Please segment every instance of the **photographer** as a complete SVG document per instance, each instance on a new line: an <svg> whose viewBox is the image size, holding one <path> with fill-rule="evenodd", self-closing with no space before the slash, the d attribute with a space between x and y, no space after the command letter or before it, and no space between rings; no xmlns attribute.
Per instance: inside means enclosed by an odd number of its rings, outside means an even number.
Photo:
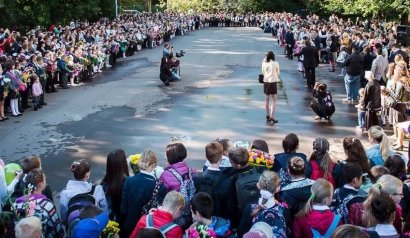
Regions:
<svg viewBox="0 0 410 238"><path fill-rule="evenodd" d="M316 82L314 86L313 92L313 96L318 99L313 101L312 100L311 107L312 109L316 114L315 120L321 120L323 117L327 120L329 120L334 112L335 112L335 108L330 91L327 91L327 85Z"/></svg>

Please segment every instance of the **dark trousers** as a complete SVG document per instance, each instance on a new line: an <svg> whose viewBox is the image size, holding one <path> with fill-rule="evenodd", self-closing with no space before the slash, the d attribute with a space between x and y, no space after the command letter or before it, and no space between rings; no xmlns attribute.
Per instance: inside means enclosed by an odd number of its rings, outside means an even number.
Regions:
<svg viewBox="0 0 410 238"><path fill-rule="evenodd" d="M286 52L287 56L289 59L293 59L293 45L288 45L287 43L286 48Z"/></svg>
<svg viewBox="0 0 410 238"><path fill-rule="evenodd" d="M379 119L378 121L377 111L368 110L367 112L366 110L366 127L367 131L370 127L377 125L379 125Z"/></svg>
<svg viewBox="0 0 410 238"><path fill-rule="evenodd" d="M45 78L40 78L40 83L42 87L43 92L40 96L40 104L43 104L44 102L44 93L46 90L47 79Z"/></svg>
<svg viewBox="0 0 410 238"><path fill-rule="evenodd" d="M28 106L28 89L24 90L26 91L19 91L19 92L21 99L21 105L22 109L26 109Z"/></svg>
<svg viewBox="0 0 410 238"><path fill-rule="evenodd" d="M307 82L307 86L313 87L315 83L315 67L305 67L305 73Z"/></svg>
<svg viewBox="0 0 410 238"><path fill-rule="evenodd" d="M54 92L56 91L54 83L55 83L55 78L54 80L55 73L53 73L50 71L48 71L47 74L46 87L45 91L48 92Z"/></svg>

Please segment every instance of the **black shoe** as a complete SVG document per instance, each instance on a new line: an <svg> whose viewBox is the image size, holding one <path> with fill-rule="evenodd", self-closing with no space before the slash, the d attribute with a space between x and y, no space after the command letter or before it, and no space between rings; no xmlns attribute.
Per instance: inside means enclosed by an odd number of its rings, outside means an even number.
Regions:
<svg viewBox="0 0 410 238"><path fill-rule="evenodd" d="M270 118L270 121L274 123L278 123L278 120L276 120L272 118Z"/></svg>
<svg viewBox="0 0 410 238"><path fill-rule="evenodd" d="M46 93L52 93L52 91L48 90L47 89Z"/></svg>
<svg viewBox="0 0 410 238"><path fill-rule="evenodd" d="M50 92L55 93L53 92L58 92L58 90L53 90Z"/></svg>
<svg viewBox="0 0 410 238"><path fill-rule="evenodd" d="M21 115L19 114L15 115L12 115L12 117L19 117Z"/></svg>
<svg viewBox="0 0 410 238"><path fill-rule="evenodd" d="M3 120L8 120L10 118L8 117L3 117Z"/></svg>
<svg viewBox="0 0 410 238"><path fill-rule="evenodd" d="M270 122L271 119L269 115L267 115L266 118L266 122Z"/></svg>
<svg viewBox="0 0 410 238"><path fill-rule="evenodd" d="M26 108L31 108L31 106L29 105L27 105Z"/></svg>
<svg viewBox="0 0 410 238"><path fill-rule="evenodd" d="M26 110L20 110L19 109L20 113L22 113Z"/></svg>
<svg viewBox="0 0 410 238"><path fill-rule="evenodd" d="M36 108L42 108L42 106L40 105Z"/></svg>
<svg viewBox="0 0 410 238"><path fill-rule="evenodd" d="M47 103L43 102L39 105L47 105Z"/></svg>
<svg viewBox="0 0 410 238"><path fill-rule="evenodd" d="M34 111L37 111L38 110L37 107L34 107Z"/></svg>

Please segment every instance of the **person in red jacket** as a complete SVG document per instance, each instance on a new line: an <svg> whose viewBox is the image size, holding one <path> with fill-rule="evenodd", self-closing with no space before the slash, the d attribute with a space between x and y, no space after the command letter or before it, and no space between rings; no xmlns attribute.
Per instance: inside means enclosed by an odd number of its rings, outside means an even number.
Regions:
<svg viewBox="0 0 410 238"><path fill-rule="evenodd" d="M136 238L140 230L146 228L154 228L160 230L165 230L166 227L172 227L172 229L168 229L168 231L163 231L163 232L167 238L183 238L183 233L182 228L173 223L173 220L177 218L181 215L181 212L185 205L184 199L181 193L174 191L170 191L165 197L162 206L158 207L158 209L153 210L147 215L143 215L138 222L131 235L130 238ZM147 224L151 217L152 221L152 224Z"/></svg>
<svg viewBox="0 0 410 238"><path fill-rule="evenodd" d="M310 238L314 237L314 233L319 233L321 236L330 237L330 236L338 226L342 224L341 216L335 214L330 210L329 205L331 204L333 195L333 187L331 183L324 179L319 179L311 186L311 196L305 206L305 208L298 213L294 222L293 221L293 226L294 238Z"/></svg>

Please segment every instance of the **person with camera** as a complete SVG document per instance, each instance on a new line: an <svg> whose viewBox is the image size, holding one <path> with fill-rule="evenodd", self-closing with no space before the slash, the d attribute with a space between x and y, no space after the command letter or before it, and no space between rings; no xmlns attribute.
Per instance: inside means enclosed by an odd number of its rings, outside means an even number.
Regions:
<svg viewBox="0 0 410 238"><path fill-rule="evenodd" d="M322 83L316 82L313 89L313 96L318 99L313 101L312 100L311 106L312 110L316 113L317 117L313 117L317 120L321 120L323 117L327 120L329 120L335 111L335 106L333 102L331 93L327 89L327 85Z"/></svg>

